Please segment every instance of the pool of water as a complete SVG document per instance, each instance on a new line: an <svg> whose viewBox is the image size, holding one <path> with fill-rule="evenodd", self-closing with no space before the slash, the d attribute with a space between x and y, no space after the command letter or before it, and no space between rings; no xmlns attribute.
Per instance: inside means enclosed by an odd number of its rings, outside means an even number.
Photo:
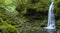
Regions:
<svg viewBox="0 0 60 33"><path fill-rule="evenodd" d="M49 30L45 29L42 28L38 30L27 30L22 33L60 33L60 29L47 29Z"/></svg>

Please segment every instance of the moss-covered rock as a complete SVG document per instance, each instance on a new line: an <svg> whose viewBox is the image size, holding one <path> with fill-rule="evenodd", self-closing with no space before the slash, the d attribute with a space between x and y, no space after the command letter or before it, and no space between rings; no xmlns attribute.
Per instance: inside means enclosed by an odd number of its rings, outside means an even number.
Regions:
<svg viewBox="0 0 60 33"><path fill-rule="evenodd" d="M13 26L9 24L5 21L3 21L0 17L0 29L1 31L0 32L5 33L19 33L19 31Z"/></svg>

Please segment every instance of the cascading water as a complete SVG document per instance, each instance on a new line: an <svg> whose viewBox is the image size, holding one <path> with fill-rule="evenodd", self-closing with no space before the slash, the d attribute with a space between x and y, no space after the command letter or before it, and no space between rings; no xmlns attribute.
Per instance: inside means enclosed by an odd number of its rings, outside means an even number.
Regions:
<svg viewBox="0 0 60 33"><path fill-rule="evenodd" d="M55 22L54 10L54 0L52 0L52 3L50 5L48 15L48 20L47 27L43 27L48 30L46 31L49 33L55 33L56 29Z"/></svg>
<svg viewBox="0 0 60 33"><path fill-rule="evenodd" d="M49 8L48 16L48 20L47 27L44 28L46 29L55 29L56 28L55 24L55 20L54 11L54 3L53 0Z"/></svg>

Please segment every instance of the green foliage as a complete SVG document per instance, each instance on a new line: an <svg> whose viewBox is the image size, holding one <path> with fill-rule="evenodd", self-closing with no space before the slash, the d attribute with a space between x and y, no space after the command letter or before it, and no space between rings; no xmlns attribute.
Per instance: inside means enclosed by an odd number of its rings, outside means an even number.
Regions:
<svg viewBox="0 0 60 33"><path fill-rule="evenodd" d="M49 6L51 2L51 0L0 0L0 19L1 17L0 21L1 19L0 23L1 29L0 27L1 31L1 32L6 33L17 33L24 32L24 29L29 30L38 30L38 27L44 26L47 22L47 19ZM60 20L59 16L60 18L60 0L55 0L54 4L55 6L55 10L54 10L56 18L56 22L58 23L56 23L59 27L60 23L59 20Z"/></svg>
<svg viewBox="0 0 60 33"><path fill-rule="evenodd" d="M4 22L1 18L0 21L0 28L1 32L6 33L19 33L17 29L13 26L9 24L5 21Z"/></svg>
<svg viewBox="0 0 60 33"><path fill-rule="evenodd" d="M13 1L11 0L5 0L5 4L8 5L13 3Z"/></svg>

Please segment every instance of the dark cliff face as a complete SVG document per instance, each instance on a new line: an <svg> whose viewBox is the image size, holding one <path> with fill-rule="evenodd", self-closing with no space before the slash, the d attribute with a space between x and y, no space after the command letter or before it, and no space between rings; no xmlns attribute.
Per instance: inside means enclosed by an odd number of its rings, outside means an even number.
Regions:
<svg viewBox="0 0 60 33"><path fill-rule="evenodd" d="M36 9L32 9L31 7L30 9L27 9L27 13L23 15L28 19L34 19L34 20L44 20L45 17L47 17L48 14L47 10L46 12L42 12L42 11L41 12L36 10ZM44 17L44 16L46 16Z"/></svg>
<svg viewBox="0 0 60 33"><path fill-rule="evenodd" d="M21 9L19 10L20 11L20 14L22 12L23 17L25 17L26 19L28 19L28 20L39 20L42 21L43 24L43 21L42 20L45 20L46 19L47 20L48 19L48 10L49 10L49 6L51 4L51 1L50 0L29 0L30 3L22 4L23 7L25 5L26 6L21 8L21 6L20 7ZM54 7L55 9L54 9L55 19L56 19L56 21L59 21L60 20L59 16L60 17L60 0L56 0L54 1ZM60 22L57 22L57 23L60 23ZM17 10L20 9L18 8ZM21 9L23 9L21 10ZM22 11L22 10L24 10ZM24 12L25 12L25 13ZM46 21L47 22L47 21ZM57 25L58 25L58 24Z"/></svg>

